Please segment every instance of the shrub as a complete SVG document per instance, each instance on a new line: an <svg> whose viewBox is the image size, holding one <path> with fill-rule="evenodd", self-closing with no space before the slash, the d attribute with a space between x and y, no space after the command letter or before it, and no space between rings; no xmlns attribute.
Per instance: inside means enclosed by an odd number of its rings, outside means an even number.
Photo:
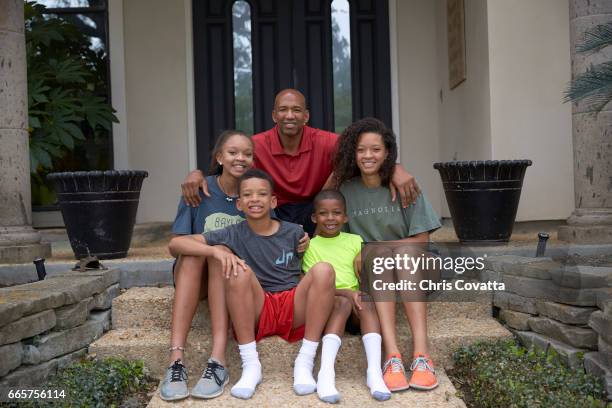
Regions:
<svg viewBox="0 0 612 408"><path fill-rule="evenodd" d="M512 341L501 341L490 343L480 343L462 348L453 354L455 368L450 373L455 383L467 393L466 397L477 407L606 407L602 381L580 370L570 369L562 364L557 354L553 352L546 353L536 349L528 350Z"/></svg>
<svg viewBox="0 0 612 408"><path fill-rule="evenodd" d="M126 396L146 390L149 384L143 361L130 361L114 358L109 358L102 360L84 360L70 365L59 371L57 376L53 377L45 384L36 387L42 389L58 389L65 390L66 394L65 399L38 401L32 401L25 405L31 407L55 407L59 406L80 407L110 407L119 406ZM20 407L25 404L21 403Z"/></svg>

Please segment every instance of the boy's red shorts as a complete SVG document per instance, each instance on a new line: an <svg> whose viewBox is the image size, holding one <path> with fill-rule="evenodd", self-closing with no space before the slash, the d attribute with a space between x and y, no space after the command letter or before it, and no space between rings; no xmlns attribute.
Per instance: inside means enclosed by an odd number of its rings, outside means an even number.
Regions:
<svg viewBox="0 0 612 408"><path fill-rule="evenodd" d="M289 290L273 293L265 292L265 296L259 319L256 337L256 342L265 337L277 335L289 342L295 342L301 340L304 335L304 325L293 329L294 301L296 287Z"/></svg>

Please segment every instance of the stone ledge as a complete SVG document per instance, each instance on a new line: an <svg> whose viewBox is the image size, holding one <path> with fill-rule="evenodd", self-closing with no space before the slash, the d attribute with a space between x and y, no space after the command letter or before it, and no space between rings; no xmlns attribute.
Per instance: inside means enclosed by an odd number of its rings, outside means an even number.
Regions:
<svg viewBox="0 0 612 408"><path fill-rule="evenodd" d="M62 368L68 365L75 360L79 359L86 355L86 349L81 349L67 355L62 356L38 365L32 366L22 366L1 379L0 383L0 387L21 386L41 386L49 376L56 373L58 368Z"/></svg>
<svg viewBox="0 0 612 408"><path fill-rule="evenodd" d="M54 310L47 310L42 312L24 317L5 326L0 329L0 345L11 343L40 334L56 326L56 316Z"/></svg>
<svg viewBox="0 0 612 408"><path fill-rule="evenodd" d="M612 319L606 319L602 311L595 311L590 317L589 322L589 326L593 329L602 337L609 343L612 344Z"/></svg>
<svg viewBox="0 0 612 408"><path fill-rule="evenodd" d="M40 361L46 361L71 352L87 346L93 341L99 338L103 332L104 323L101 321L90 320L80 326L60 332L52 332L35 340L33 344L37 349L40 354Z"/></svg>
<svg viewBox="0 0 612 408"><path fill-rule="evenodd" d="M599 309L592 307L578 307L552 302L538 300L536 303L537 310L539 314L559 321L566 324L579 325L585 325L587 324L592 313Z"/></svg>
<svg viewBox="0 0 612 408"><path fill-rule="evenodd" d="M502 309L507 309L519 312L526 313L533 315L537 315L538 311L536 307L536 299L525 297L512 293L504 291L495 291L493 297L493 304Z"/></svg>
<svg viewBox="0 0 612 408"><path fill-rule="evenodd" d="M566 325L555 320L544 317L530 317L528 321L529 326L533 331L578 348L597 349L597 334L593 329Z"/></svg>
<svg viewBox="0 0 612 408"><path fill-rule="evenodd" d="M531 316L530 314L508 310L501 310L500 315L500 319L504 322L510 327L517 330L529 330L528 320Z"/></svg>
<svg viewBox="0 0 612 408"><path fill-rule="evenodd" d="M542 280L517 276L505 275L504 280L506 291L514 293L525 297L534 298L579 306L596 306L600 296L612 296L612 288L588 288L580 289L561 287L548 280Z"/></svg>
<svg viewBox="0 0 612 408"><path fill-rule="evenodd" d="M23 347L21 342L5 345L0 347L0 360L3 364L0 364L0 377L4 376L11 371L15 369L21 365L23 354Z"/></svg>
<svg viewBox="0 0 612 408"><path fill-rule="evenodd" d="M95 294L101 293L119 280L120 272L116 269L102 271L74 272L67 272L58 274L41 281L7 288L0 289L0 327L20 318L20 317L42 311L76 303Z"/></svg>
<svg viewBox="0 0 612 408"><path fill-rule="evenodd" d="M583 355L588 352L588 350L576 348L547 337L540 334L528 331L517 331L516 333L523 345L527 348L535 347L547 353L550 348L551 348L557 352L561 360L567 365L572 368L581 368L583 365Z"/></svg>

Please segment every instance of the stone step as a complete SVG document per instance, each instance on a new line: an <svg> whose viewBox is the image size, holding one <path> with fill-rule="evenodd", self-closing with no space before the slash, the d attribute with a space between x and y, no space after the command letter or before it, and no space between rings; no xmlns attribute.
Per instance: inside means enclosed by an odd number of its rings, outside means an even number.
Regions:
<svg viewBox="0 0 612 408"><path fill-rule="evenodd" d="M117 329L138 328L170 328L174 289L170 287L142 287L138 288L131 288L113 300L112 316L113 328ZM458 318L462 317L474 319L491 318L491 292L476 292L464 293L448 291L443 291L430 296L428 304L428 321L442 320L448 318ZM192 323L192 328L200 328L210 332L209 310L207 301L201 301ZM406 318L399 304L397 310L398 325L406 327Z"/></svg>
<svg viewBox="0 0 612 408"><path fill-rule="evenodd" d="M292 389L292 370L289 365L283 371L273 372L264 370L264 378L252 399L248 400L243 400L235 398L230 395L229 389L236 380L231 380L229 385L221 396L213 400L208 401L191 398L176 402L166 402L160 399L158 390L147 407L151 408L188 408L205 405L229 407L291 407L295 408L308 407L329 407L330 405L320 401L315 394L304 396L297 396ZM391 399L383 403L383 407L417 407L440 408L465 408L465 403L456 396L456 390L443 370L439 369L437 373L439 385L436 389L429 391L423 391L409 390L393 394ZM380 407L381 403L374 400L370 395L365 382L365 376L346 376L341 370L337 370L336 386L341 394L340 406L361 407L375 406ZM190 381L190 386L194 385L199 376L191 376Z"/></svg>
<svg viewBox="0 0 612 408"><path fill-rule="evenodd" d="M160 379L168 365L170 330L156 328L150 329L132 328L130 329L115 329L108 332L101 338L90 345L89 352L99 357L118 356L130 359L143 359L151 374ZM437 367L452 367L452 352L460 347L484 340L494 340L511 337L510 333L494 319L448 318L429 322L428 329L432 356ZM271 337L258 342L258 350L264 369L283 369L291 367L301 342L288 343L277 337ZM338 369L358 376L365 372L366 364L361 338L357 336L345 335L337 361ZM185 360L193 375L203 368L211 350L212 339L203 329L195 328L189 334ZM227 365L231 372L240 373L240 363L235 342L231 340L227 350ZM400 328L398 339L403 355L411 356L411 338L408 330Z"/></svg>

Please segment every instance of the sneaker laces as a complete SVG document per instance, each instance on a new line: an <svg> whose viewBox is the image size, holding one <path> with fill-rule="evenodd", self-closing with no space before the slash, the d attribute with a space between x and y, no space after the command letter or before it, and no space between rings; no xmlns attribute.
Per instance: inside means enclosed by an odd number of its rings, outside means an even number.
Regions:
<svg viewBox="0 0 612 408"><path fill-rule="evenodd" d="M403 366L402 361L400 358L396 357L391 357L385 364L383 368L383 372L386 372L388 367L390 366L392 372L400 372L405 373L405 370Z"/></svg>
<svg viewBox="0 0 612 408"><path fill-rule="evenodd" d="M410 367L411 372L416 370L421 371L427 370L433 373L435 373L435 369L429 364L429 360L426 358L422 356L418 356L412 363Z"/></svg>
<svg viewBox="0 0 612 408"><path fill-rule="evenodd" d="M171 367L170 382L178 382L182 381L187 380L187 377L185 367L181 362L180 360L176 360Z"/></svg>
<svg viewBox="0 0 612 408"><path fill-rule="evenodd" d="M202 378L207 379L211 379L214 377L215 382L219 385L223 384L223 379L219 377L217 373L217 369L223 369L224 367L220 364L216 362L211 360L212 361L208 361L206 368L202 376Z"/></svg>

